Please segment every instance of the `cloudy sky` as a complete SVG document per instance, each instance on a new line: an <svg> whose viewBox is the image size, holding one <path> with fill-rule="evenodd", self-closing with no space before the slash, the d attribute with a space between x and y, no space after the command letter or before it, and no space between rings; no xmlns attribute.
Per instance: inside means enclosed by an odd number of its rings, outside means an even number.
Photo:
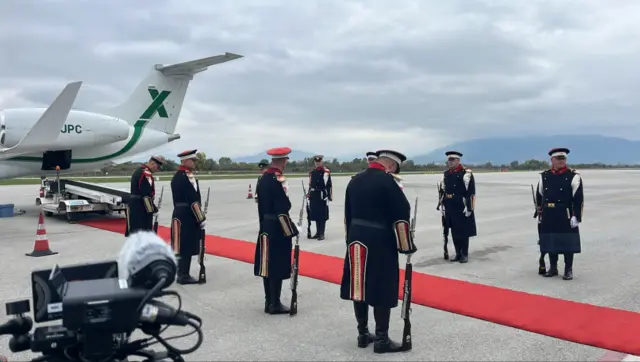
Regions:
<svg viewBox="0 0 640 362"><path fill-rule="evenodd" d="M379 148L394 148L413 156L462 139L529 133L594 133L640 139L640 71L640 1L634 0L396 0L179 0L2 0L0 10L0 108L47 105L69 80L85 81L76 107L93 111L118 104L127 97L153 63L169 64L229 52L241 54L244 58L213 67L195 77L190 86L177 130L183 138L161 149L166 155L193 146L213 156L243 156L281 145L338 156Z"/></svg>

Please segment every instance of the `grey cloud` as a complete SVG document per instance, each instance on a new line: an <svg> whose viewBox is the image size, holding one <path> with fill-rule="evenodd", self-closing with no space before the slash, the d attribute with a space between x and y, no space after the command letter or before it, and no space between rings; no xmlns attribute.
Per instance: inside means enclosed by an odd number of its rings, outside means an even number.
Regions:
<svg viewBox="0 0 640 362"><path fill-rule="evenodd" d="M251 153L268 126L285 125L282 142L293 142L336 127L356 131L368 128L395 131L416 128L432 134L453 134L452 139L519 133L616 133L629 137L639 136L637 95L640 91L640 78L635 69L640 53L640 42L632 36L639 30L627 17L638 18L638 8L620 7L623 1L574 3L551 1L532 2L475 0L427 1L319 1L289 2L262 0L232 1L135 1L115 0L107 2L85 1L6 0L0 3L0 49L0 88L19 88L21 99L47 105L68 80L84 80L77 106L85 109L102 108L123 101L153 63L172 63L229 51L246 57L196 75L187 96L180 131L184 138L168 148L176 150L194 142L204 142L213 154L230 147ZM121 43L167 42L173 47L146 52L105 54L99 51ZM327 138L327 148L348 149L348 145L338 144ZM215 142L210 142L203 134L203 129L216 133Z"/></svg>

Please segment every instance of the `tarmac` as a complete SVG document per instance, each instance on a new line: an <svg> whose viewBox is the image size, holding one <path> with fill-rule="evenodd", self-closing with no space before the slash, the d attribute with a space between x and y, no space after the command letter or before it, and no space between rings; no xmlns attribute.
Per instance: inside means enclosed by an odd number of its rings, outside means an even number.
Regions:
<svg viewBox="0 0 640 362"><path fill-rule="evenodd" d="M412 312L413 350L407 353L375 355L371 348L356 348L356 327L351 303L339 299L339 286L303 277L299 281L299 311L296 317L264 315L262 281L253 276L253 265L209 255L206 259L208 276L207 285L171 286L183 296L183 308L201 316L204 320L205 342L196 352L185 356L185 360L259 360L272 361L341 360L506 361L600 361L607 351L416 305ZM640 230L635 211L639 196L634 192L640 171L582 170L585 188L585 212L581 226L582 253L576 256L573 281L537 276L538 259L537 238L530 184L538 182L538 172L476 173L478 236L471 239L469 264L450 263L443 260L436 187L440 175L406 175L404 182L405 193L412 203L419 197L416 239L419 250L414 257L414 271L598 305L634 311L640 311L638 292L640 247L636 240ZM51 248L60 254L39 258L24 256L33 249L39 211L35 204L39 185L0 187L0 203L12 203L27 213L0 220L0 253L7 262L0 276L0 292L3 302L31 298L30 274L32 270L76 263L116 259L124 236L76 224L68 224L64 218L44 218ZM255 201L247 199L248 186L255 190L255 180L200 181L204 197L207 187L212 187L206 233L255 242L257 235L257 215ZM334 197L325 241L300 239L302 250L342 257L345 251L343 217L344 191L350 177L333 177ZM301 178L290 178L289 183L293 219L297 220L302 202ZM169 181L156 185L158 191L164 186L164 198L159 223L168 226L172 211ZM399 340L403 331L399 307L392 311L391 338ZM25 360L31 356L25 353L14 355L8 350L8 338L2 337L0 352L13 360ZM288 303L290 295L287 281L283 289L283 303ZM190 337L175 345L188 347L195 339ZM107 184L112 187L127 189L127 184ZM193 262L192 274L197 274L197 264ZM371 312L369 328L375 327Z"/></svg>

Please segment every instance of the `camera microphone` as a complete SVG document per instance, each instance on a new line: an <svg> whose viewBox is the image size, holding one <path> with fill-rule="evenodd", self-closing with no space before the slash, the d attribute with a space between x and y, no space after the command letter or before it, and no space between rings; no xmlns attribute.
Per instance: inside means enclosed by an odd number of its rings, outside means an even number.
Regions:
<svg viewBox="0 0 640 362"><path fill-rule="evenodd" d="M165 281L160 289L164 289L170 286L174 282L176 275L176 259L170 247L161 238L151 231L138 231L129 236L120 252L118 263L119 274L121 278L127 280L129 287L137 288L152 289L162 280Z"/></svg>
<svg viewBox="0 0 640 362"><path fill-rule="evenodd" d="M33 325L33 322L31 318L27 316L19 316L12 319L5 323L0 325L0 335L19 335L28 333L31 329Z"/></svg>
<svg viewBox="0 0 640 362"><path fill-rule="evenodd" d="M9 348L11 352L16 353L26 351L31 348L31 344L32 338L27 334L23 334L21 335L14 335L9 341Z"/></svg>

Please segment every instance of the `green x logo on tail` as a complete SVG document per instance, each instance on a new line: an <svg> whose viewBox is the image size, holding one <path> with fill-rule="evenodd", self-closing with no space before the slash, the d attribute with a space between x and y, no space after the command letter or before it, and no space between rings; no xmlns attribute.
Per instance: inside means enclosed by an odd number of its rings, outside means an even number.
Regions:
<svg viewBox="0 0 640 362"><path fill-rule="evenodd" d="M154 88L149 88L148 91L151 96L153 101L149 107L145 111L140 118L142 120L147 120L152 118L157 112L159 117L164 118L168 118L168 114L165 108L163 103L171 93L171 91L161 91L161 92Z"/></svg>

